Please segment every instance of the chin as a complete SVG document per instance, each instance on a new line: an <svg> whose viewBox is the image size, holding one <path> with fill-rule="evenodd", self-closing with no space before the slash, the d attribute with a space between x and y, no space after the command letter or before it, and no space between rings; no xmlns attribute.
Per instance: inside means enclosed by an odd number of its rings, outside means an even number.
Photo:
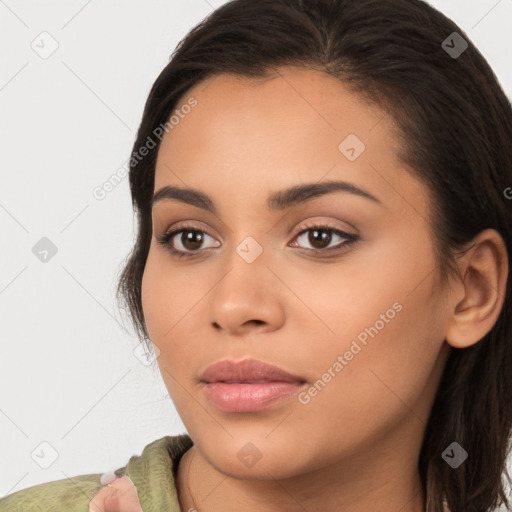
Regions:
<svg viewBox="0 0 512 512"><path fill-rule="evenodd" d="M303 462L307 468L307 461L297 461L297 450L292 447L284 449L282 444L273 446L263 439L259 440L253 436L254 442L248 441L233 440L227 445L218 445L207 447L207 451L203 452L209 463L218 471L233 478L244 480L259 480L264 481L289 478L301 473L300 467ZM250 435L244 439L251 439Z"/></svg>

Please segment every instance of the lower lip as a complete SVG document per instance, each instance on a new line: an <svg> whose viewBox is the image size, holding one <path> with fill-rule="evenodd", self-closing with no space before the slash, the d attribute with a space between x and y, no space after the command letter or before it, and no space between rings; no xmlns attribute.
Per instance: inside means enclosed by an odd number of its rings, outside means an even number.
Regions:
<svg viewBox="0 0 512 512"><path fill-rule="evenodd" d="M277 401L293 394L299 390L304 384L299 382L271 381L267 382L241 383L214 382L205 384L205 392L213 403L220 409L226 412L250 412L262 410L268 407Z"/></svg>

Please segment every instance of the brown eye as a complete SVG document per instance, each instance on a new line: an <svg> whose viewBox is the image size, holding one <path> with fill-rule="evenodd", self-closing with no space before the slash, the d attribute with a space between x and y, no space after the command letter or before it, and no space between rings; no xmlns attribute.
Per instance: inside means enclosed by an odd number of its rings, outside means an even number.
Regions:
<svg viewBox="0 0 512 512"><path fill-rule="evenodd" d="M298 246L316 252L327 252L341 250L345 249L356 241L357 241L357 235L349 234L326 225L317 225L315 226L306 226L295 238L301 244L308 244L311 246L309 247ZM334 246L330 244L334 242Z"/></svg>
<svg viewBox="0 0 512 512"><path fill-rule="evenodd" d="M185 250L194 251L199 249L204 242L204 233L199 231L193 231L183 230L181 232L181 236L176 236L176 234L171 238L178 239L182 246Z"/></svg>
<svg viewBox="0 0 512 512"><path fill-rule="evenodd" d="M180 252L197 251L206 247L202 247L205 242L209 239L215 240L210 235L203 231L195 229L182 229L173 232L169 238L169 242L174 242L173 249Z"/></svg>
<svg viewBox="0 0 512 512"><path fill-rule="evenodd" d="M315 229L313 230L308 230L309 234L307 238L308 243L309 243L316 249L323 249L327 247L332 239L332 236L329 230L321 230Z"/></svg>
<svg viewBox="0 0 512 512"><path fill-rule="evenodd" d="M180 257L185 256L185 257L194 255L201 252L201 250L209 247L204 247L204 244L210 239L214 241L216 240L214 238L204 231L191 226L181 226L166 233L158 239L158 243L165 247L174 255ZM221 244L214 245L210 244L210 247L220 245Z"/></svg>

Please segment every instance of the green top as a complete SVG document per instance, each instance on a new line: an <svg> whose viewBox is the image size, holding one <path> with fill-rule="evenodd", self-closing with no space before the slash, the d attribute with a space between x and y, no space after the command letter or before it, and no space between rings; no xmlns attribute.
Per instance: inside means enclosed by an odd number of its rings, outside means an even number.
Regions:
<svg viewBox="0 0 512 512"><path fill-rule="evenodd" d="M181 456L194 444L187 433L175 436L167 436L156 440L145 446L140 456L132 456L124 467L117 469L114 473L119 476L128 475L136 487L143 512L181 512L175 485L175 476ZM92 499L102 488L100 481L102 473L85 475L44 483L20 490L0 499L0 512L89 512L89 503Z"/></svg>

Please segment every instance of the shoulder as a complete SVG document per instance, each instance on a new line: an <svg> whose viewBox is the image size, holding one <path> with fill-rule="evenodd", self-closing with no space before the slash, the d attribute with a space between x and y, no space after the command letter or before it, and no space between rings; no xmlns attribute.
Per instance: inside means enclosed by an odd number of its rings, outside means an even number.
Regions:
<svg viewBox="0 0 512 512"><path fill-rule="evenodd" d="M114 472L120 476L128 475L136 487L142 510L159 510L171 512L179 512L180 510L175 482L176 473L181 457L193 444L191 439L187 434L175 436L166 436L147 445L140 455L135 455L131 457L126 467Z"/></svg>
<svg viewBox="0 0 512 512"><path fill-rule="evenodd" d="M175 473L182 455L193 445L192 441L187 434L173 436L165 436L150 443L144 447L140 455L133 455L126 465L114 471L117 476L128 475L136 487L143 510L145 505L150 508L156 504L163 505L162 510L180 510L175 508L177 503L176 491L174 483ZM44 483L18 491L0 499L0 512L89 512L89 502L102 488L100 481L101 473L76 476L55 481Z"/></svg>
<svg viewBox="0 0 512 512"><path fill-rule="evenodd" d="M1 499L0 500L0 512L44 512L52 510L58 511L77 512L88 512L89 509L88 504L95 494L101 490L100 480L101 474L89 474L77 476L40 484L15 492Z"/></svg>

